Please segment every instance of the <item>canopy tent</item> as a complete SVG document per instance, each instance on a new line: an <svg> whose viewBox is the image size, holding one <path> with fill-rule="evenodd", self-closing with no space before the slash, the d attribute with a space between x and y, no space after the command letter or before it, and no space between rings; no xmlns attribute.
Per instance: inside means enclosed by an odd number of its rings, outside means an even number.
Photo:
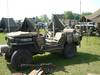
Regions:
<svg viewBox="0 0 100 75"><path fill-rule="evenodd" d="M98 10L91 15L85 17L88 19L92 20L92 21L97 23L97 28L100 35L100 9Z"/></svg>
<svg viewBox="0 0 100 75"><path fill-rule="evenodd" d="M88 16L86 16L86 18L93 21L94 22L100 23L100 9L98 10L92 14Z"/></svg>
<svg viewBox="0 0 100 75"><path fill-rule="evenodd" d="M36 27L36 24L34 19L32 18L25 18L23 24L22 22L22 27L19 29L22 31L26 31L30 32L35 31Z"/></svg>
<svg viewBox="0 0 100 75"><path fill-rule="evenodd" d="M55 32L58 31L59 31L63 30L65 26L60 18L55 14L54 13L52 20L52 21L48 27L50 30L53 30L53 25L54 23Z"/></svg>
<svg viewBox="0 0 100 75"><path fill-rule="evenodd" d="M11 32L17 31L19 28L19 27L16 23L13 18L2 18L1 21L0 25L2 29L3 27L3 31L8 32L10 31Z"/></svg>

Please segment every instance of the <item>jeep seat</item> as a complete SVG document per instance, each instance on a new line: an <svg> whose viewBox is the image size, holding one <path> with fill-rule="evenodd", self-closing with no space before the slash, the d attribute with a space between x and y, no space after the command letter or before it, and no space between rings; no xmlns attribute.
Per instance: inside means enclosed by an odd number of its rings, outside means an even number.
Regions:
<svg viewBox="0 0 100 75"><path fill-rule="evenodd" d="M55 35L55 37L51 39L46 39L46 42L59 42L60 39L62 35L62 32L57 32Z"/></svg>

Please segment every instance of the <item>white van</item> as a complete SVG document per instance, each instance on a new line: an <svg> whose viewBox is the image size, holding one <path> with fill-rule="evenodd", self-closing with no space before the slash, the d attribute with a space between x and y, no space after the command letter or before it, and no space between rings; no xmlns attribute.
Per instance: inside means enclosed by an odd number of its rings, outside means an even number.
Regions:
<svg viewBox="0 0 100 75"><path fill-rule="evenodd" d="M75 29L80 29L84 31L86 31L88 29L92 28L96 28L97 24L96 26L96 23L92 22L79 22L76 26L75 24Z"/></svg>

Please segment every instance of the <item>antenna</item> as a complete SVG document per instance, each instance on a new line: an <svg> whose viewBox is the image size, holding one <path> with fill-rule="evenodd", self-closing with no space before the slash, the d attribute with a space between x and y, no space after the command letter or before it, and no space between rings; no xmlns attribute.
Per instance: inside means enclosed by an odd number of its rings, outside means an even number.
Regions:
<svg viewBox="0 0 100 75"><path fill-rule="evenodd" d="M10 32L10 28L9 21L9 5L8 0L7 1L7 14L8 20L7 18L8 22L7 20L8 28L8 32Z"/></svg>
<svg viewBox="0 0 100 75"><path fill-rule="evenodd" d="M87 35L87 39L86 40L87 43L88 43L88 24L84 26L86 26L86 33L87 33L86 35ZM80 19L82 15L82 9L81 9L81 5L82 3L81 3L81 0L80 0ZM82 23L84 25L84 19L83 19L83 23ZM80 30L82 30L81 26L80 26ZM81 31L81 35L82 35L82 31ZM86 20L86 22L88 21ZM81 22L80 22L81 23ZM80 24L81 25L81 24Z"/></svg>
<svg viewBox="0 0 100 75"><path fill-rule="evenodd" d="M81 0L80 1L80 21L81 19ZM80 30L82 36L81 24L81 21L80 23Z"/></svg>
<svg viewBox="0 0 100 75"><path fill-rule="evenodd" d="M54 16L52 16L52 17L53 26L52 24L53 29L53 38L54 36L55 31L54 20Z"/></svg>
<svg viewBox="0 0 100 75"><path fill-rule="evenodd" d="M80 1L80 16L81 14L81 0Z"/></svg>

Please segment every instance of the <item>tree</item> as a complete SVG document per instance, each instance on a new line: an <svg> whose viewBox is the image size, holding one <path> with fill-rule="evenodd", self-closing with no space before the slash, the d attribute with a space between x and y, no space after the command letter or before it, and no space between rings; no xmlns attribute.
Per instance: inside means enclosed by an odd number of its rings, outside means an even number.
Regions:
<svg viewBox="0 0 100 75"><path fill-rule="evenodd" d="M47 23L48 23L49 19L47 15L46 14L39 17L39 18L42 22Z"/></svg>
<svg viewBox="0 0 100 75"><path fill-rule="evenodd" d="M75 20L79 20L80 18L80 14L74 13L73 12L74 18Z"/></svg>
<svg viewBox="0 0 100 75"><path fill-rule="evenodd" d="M64 18L67 19L74 19L74 16L72 12L70 11L65 11L64 14Z"/></svg>
<svg viewBox="0 0 100 75"><path fill-rule="evenodd" d="M84 12L83 11L82 16L87 16L93 14L90 12Z"/></svg>

